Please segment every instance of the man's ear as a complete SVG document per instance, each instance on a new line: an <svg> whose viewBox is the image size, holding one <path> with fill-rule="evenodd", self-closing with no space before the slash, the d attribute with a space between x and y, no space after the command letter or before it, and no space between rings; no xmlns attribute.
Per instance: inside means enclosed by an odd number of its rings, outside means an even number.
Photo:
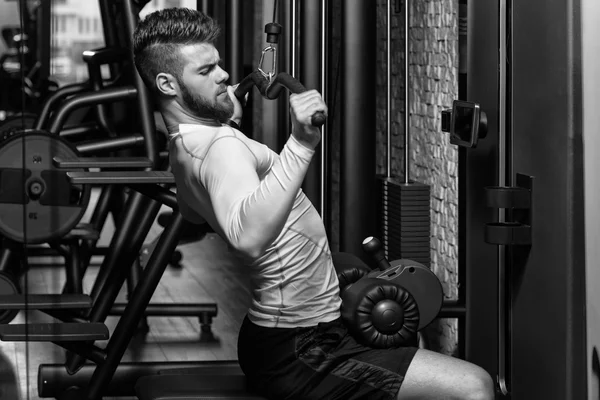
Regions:
<svg viewBox="0 0 600 400"><path fill-rule="evenodd" d="M155 83L157 88L159 92L165 95L170 96L175 96L177 93L178 86L175 78L171 74L165 73L160 73L156 75Z"/></svg>

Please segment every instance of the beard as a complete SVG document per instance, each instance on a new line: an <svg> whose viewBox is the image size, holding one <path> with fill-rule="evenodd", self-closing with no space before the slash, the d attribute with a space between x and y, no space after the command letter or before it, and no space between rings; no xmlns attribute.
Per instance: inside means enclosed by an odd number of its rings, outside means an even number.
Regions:
<svg viewBox="0 0 600 400"><path fill-rule="evenodd" d="M203 96L192 92L188 88L182 81L179 85L181 89L182 97L184 103L193 113L202 118L213 119L223 122L228 120L233 115L234 109L233 103L228 94L226 93L223 101L219 101L218 99L213 103Z"/></svg>

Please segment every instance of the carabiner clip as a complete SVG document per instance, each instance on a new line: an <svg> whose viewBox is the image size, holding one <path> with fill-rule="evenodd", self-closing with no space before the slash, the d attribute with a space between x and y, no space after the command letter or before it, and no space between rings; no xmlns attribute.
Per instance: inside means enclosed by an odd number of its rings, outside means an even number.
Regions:
<svg viewBox="0 0 600 400"><path fill-rule="evenodd" d="M258 71L271 83L276 73L277 50L275 46L270 45L262 50L261 56L258 67ZM270 52L274 53L273 54L271 69L268 73L262 69L264 60L265 54Z"/></svg>

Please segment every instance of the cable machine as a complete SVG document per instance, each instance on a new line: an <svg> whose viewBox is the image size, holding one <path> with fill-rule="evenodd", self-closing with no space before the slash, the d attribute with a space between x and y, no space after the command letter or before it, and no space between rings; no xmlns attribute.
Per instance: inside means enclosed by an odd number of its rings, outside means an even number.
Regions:
<svg viewBox="0 0 600 400"><path fill-rule="evenodd" d="M496 378L499 398L557 398L570 400L589 398L587 380L593 376L593 352L588 354L586 331L586 310L592 310L585 293L586 271L585 229L593 220L584 215L584 194L587 184L584 180L583 137L581 127L583 100L581 74L581 2L548 4L542 0L519 2L509 0L468 1L468 66L467 101L454 101L451 119L443 122L452 142L464 147L459 167L462 239L467 286L465 358L483 367ZM548 45L531 47L530 43L543 43Z"/></svg>

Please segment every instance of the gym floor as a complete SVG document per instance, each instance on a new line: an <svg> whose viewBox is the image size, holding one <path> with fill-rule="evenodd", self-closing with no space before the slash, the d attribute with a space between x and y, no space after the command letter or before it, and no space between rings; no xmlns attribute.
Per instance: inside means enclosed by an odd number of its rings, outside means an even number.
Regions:
<svg viewBox="0 0 600 400"><path fill-rule="evenodd" d="M148 317L150 331L146 334L140 334L132 340L123 361L169 361L226 360L237 359L236 348L238 331L250 300L246 275L243 268L230 256L223 241L214 234L209 234L201 240L179 246L183 258L180 267L169 266L151 301L159 303L190 302L217 302L218 314L213 321L213 339L205 340L200 338L200 326L197 318L177 317ZM38 400L37 370L40 363L61 363L64 359L64 349L51 343L0 342L0 372L0 398L7 400ZM65 272L60 266L47 262L42 265L31 268L27 276L28 293L59 293L63 288ZM30 312L27 316L22 312L12 323L35 322L51 321L50 317L40 312ZM100 263L94 263L86 273L83 289L89 294ZM101 245L107 245L113 229L108 223L101 236ZM146 240L150 243L160 232L161 228L156 223ZM110 316L106 323L111 333L119 318ZM118 301L126 301L126 291L122 289ZM104 347L104 343L98 342L99 347Z"/></svg>

